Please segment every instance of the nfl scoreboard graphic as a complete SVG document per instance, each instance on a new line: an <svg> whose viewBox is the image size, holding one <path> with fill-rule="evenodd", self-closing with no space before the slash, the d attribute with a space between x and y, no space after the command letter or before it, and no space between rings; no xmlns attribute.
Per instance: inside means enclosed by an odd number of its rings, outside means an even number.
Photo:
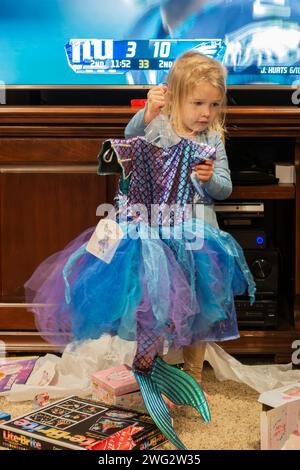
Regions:
<svg viewBox="0 0 300 470"><path fill-rule="evenodd" d="M65 50L69 65L75 73L96 74L124 74L131 71L146 71L151 70L160 71L168 71L177 57L189 50L194 50L222 62L224 57L226 46L222 39L212 39L208 40L204 39L182 40L165 39L161 40L156 39L150 40L127 40L117 41L110 39L70 39L66 45Z"/></svg>

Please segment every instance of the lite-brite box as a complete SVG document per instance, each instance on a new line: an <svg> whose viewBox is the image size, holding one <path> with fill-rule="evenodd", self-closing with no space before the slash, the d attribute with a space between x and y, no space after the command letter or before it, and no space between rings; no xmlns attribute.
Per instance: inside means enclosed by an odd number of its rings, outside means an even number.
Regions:
<svg viewBox="0 0 300 470"><path fill-rule="evenodd" d="M283 387L262 393L258 399L263 405L260 424L261 430L261 450L278 450L285 448L285 444L293 434L295 436L300 436L300 382L291 385L287 385Z"/></svg>
<svg viewBox="0 0 300 470"><path fill-rule="evenodd" d="M136 409L142 411L146 411L142 397L137 382L131 369L126 365L122 365L96 372L92 375L92 399L109 404Z"/></svg>
<svg viewBox="0 0 300 470"><path fill-rule="evenodd" d="M0 446L10 449L21 450L142 450L154 448L167 440L156 426L148 414L105 404L91 400L80 398L76 396L70 396L53 404L4 423L0 423Z"/></svg>

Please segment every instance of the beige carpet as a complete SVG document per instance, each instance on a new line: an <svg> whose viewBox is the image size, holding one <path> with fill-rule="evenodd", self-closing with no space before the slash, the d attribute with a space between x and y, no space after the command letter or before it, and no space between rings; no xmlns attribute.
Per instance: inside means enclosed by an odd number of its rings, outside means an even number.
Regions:
<svg viewBox="0 0 300 470"><path fill-rule="evenodd" d="M244 450L258 450L260 447L260 441L259 422L261 405L257 402L258 394L257 392L245 385L230 381L220 382L215 379L213 371L208 365L204 370L203 379L203 383L206 391L211 397L209 402L212 416L212 420L210 424L205 424L196 412L189 407L179 407L173 412L174 426L178 434L189 450L235 450L239 449ZM31 411L31 402L9 402L1 396L0 401L0 408L12 414L13 418ZM171 444L166 444L160 449L175 449Z"/></svg>

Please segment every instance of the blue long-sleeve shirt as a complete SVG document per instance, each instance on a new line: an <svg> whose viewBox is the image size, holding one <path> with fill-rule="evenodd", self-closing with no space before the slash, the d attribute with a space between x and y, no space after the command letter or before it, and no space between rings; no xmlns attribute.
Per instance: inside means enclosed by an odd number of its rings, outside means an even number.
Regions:
<svg viewBox="0 0 300 470"><path fill-rule="evenodd" d="M195 187L199 194L203 194L202 187L204 191L204 194L208 196L201 202L208 203L212 203L211 199L222 200L228 198L232 191L232 185L226 152L223 142L219 133L215 131L206 131L199 133L197 141L204 143L216 148L216 157L213 176L208 182L200 182L196 177L192 178ZM145 135L145 131L144 114L145 110L143 109L136 113L125 128L125 137L126 139L138 136L142 136Z"/></svg>

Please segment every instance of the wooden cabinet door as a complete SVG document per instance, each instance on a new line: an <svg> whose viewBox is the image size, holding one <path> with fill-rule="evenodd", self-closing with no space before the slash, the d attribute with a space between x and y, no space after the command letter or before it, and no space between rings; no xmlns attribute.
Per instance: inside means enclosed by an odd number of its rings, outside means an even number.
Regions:
<svg viewBox="0 0 300 470"><path fill-rule="evenodd" d="M0 329L34 329L32 317L24 307L24 284L39 264L50 255L62 249L73 239L87 228L96 225L99 219L96 215L97 207L102 203L107 202L107 178L96 175L96 165L68 166L34 166L24 166L2 167L0 178L1 204L1 292Z"/></svg>

